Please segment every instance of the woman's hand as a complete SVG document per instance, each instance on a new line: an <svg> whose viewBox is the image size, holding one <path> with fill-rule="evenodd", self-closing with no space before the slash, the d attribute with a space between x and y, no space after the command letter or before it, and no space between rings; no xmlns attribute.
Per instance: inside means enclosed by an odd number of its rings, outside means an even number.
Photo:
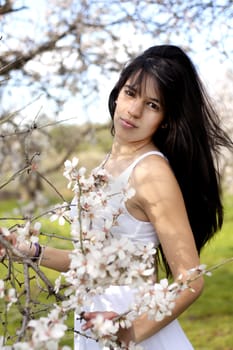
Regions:
<svg viewBox="0 0 233 350"><path fill-rule="evenodd" d="M4 229L0 228L0 259L4 258L6 254L6 250L8 250L8 252L13 258L18 260L18 257L20 261L20 259L17 254L14 257L14 253L11 251L10 246L12 246L17 249L20 253L25 255L27 257L33 257L35 253L35 249L34 245L27 244L23 242L18 244L17 239L17 235L15 231L14 232L10 232L6 231L6 233L4 233Z"/></svg>
<svg viewBox="0 0 233 350"><path fill-rule="evenodd" d="M9 233L3 234L3 230L4 229L0 228L0 239L1 237L0 242L0 258L5 256L6 252L6 248L3 241L5 241L14 246L15 246L17 241L15 233Z"/></svg>
<svg viewBox="0 0 233 350"><path fill-rule="evenodd" d="M113 320L119 316L120 315L114 312L84 312L86 313L82 314L82 319L83 319L87 322L82 326L82 330L85 331L93 327L93 322L92 322L98 315L102 315L103 318L107 320Z"/></svg>
<svg viewBox="0 0 233 350"><path fill-rule="evenodd" d="M105 320L111 320L118 319L120 315L118 313L114 312L110 312L104 311L106 312L85 312L82 316L82 318L87 322L82 326L82 330L85 331L92 328L93 326L93 321L98 315L102 315ZM120 327L117 333L118 340L123 343L127 346L130 342L134 341L134 335L133 326L129 327L131 328L124 328Z"/></svg>

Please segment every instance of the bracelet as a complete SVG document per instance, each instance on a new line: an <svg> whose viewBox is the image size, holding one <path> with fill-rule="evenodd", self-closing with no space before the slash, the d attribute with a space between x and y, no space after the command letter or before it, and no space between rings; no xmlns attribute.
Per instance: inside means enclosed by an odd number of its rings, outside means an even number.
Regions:
<svg viewBox="0 0 233 350"><path fill-rule="evenodd" d="M41 264L41 261L43 258L45 248L43 245L41 248L41 253L38 260L38 266L42 265Z"/></svg>
<svg viewBox="0 0 233 350"><path fill-rule="evenodd" d="M34 245L36 249L35 253L32 259L33 262L39 261L38 260L40 257L42 252L42 248L40 244L36 242L35 244L34 242Z"/></svg>

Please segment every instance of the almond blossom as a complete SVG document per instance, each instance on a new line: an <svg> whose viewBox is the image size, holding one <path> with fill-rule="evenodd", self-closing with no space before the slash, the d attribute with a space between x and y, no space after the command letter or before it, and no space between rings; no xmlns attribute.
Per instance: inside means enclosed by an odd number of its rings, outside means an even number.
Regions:
<svg viewBox="0 0 233 350"><path fill-rule="evenodd" d="M100 313L93 321L93 328L92 330L93 334L97 334L99 338L100 337L103 337L110 334L115 334L119 329L119 325L113 321L111 320L105 320L103 316Z"/></svg>
<svg viewBox="0 0 233 350"><path fill-rule="evenodd" d="M16 232L17 233L16 237L17 243L25 243L29 244L33 243L38 242L39 238L39 234L41 227L41 223L37 222L32 226L32 223L29 221L27 221L25 225L21 227L22 226L17 227Z"/></svg>
<svg viewBox="0 0 233 350"><path fill-rule="evenodd" d="M30 327L34 329L34 331L32 335L32 340L35 344L41 343L39 342L44 343L54 340L58 340L63 337L67 328L67 327L64 323L64 317L60 317L60 312L61 310L57 307L51 311L48 315L48 317L41 317L40 319L36 320L31 320L28 325Z"/></svg>
<svg viewBox="0 0 233 350"><path fill-rule="evenodd" d="M12 304L17 302L17 294L15 289L13 288L7 288L5 283L4 281L0 279L0 299L4 299L6 303L7 307L7 310L9 310Z"/></svg>
<svg viewBox="0 0 233 350"><path fill-rule="evenodd" d="M103 293L110 285L127 285L136 290L134 300L129 310L114 321L106 320L99 314L93 322L93 327L91 331L93 338L97 340L101 346L115 347L114 349L125 349L119 345L115 336L120 326L128 328L139 314L147 312L149 318L159 321L171 314L178 296L182 288L188 288L184 283L173 283L170 287L167 280L163 279L158 283L154 283L155 270L154 265L156 250L153 243L144 244L133 242L126 237L111 234L111 228L117 224L117 219L121 213L119 209L111 205L111 199L121 193L123 198L122 204L134 195L136 191L128 186L124 187L120 185L114 191L111 187L111 178L104 169L94 169L88 178L84 177L86 173L82 168L81 172L74 166L78 164L77 158L71 162L67 162L65 175L72 183L75 196L72 203L73 209L71 224L71 234L74 240L74 249L70 255L71 262L69 271L61 274L69 284L68 300L62 302L63 311L73 310L77 313L81 313L86 307L91 304L94 296ZM129 349L140 349L142 348L131 343ZM194 268L188 275L189 279L198 270ZM56 283L56 291L59 291L60 279Z"/></svg>
<svg viewBox="0 0 233 350"><path fill-rule="evenodd" d="M59 225L64 225L66 221L65 218L68 217L68 209L69 207L67 203L65 201L63 204L59 205L56 206L53 210L54 213L51 215L50 220L52 222L56 220L58 220Z"/></svg>
<svg viewBox="0 0 233 350"><path fill-rule="evenodd" d="M17 302L18 301L17 296L16 290L13 288L11 288L7 290L6 300L7 302L7 310L9 310L12 304Z"/></svg>
<svg viewBox="0 0 233 350"><path fill-rule="evenodd" d="M87 177L85 168L77 168L79 161L76 157L66 161L64 175L69 181L68 186L74 194L74 199L70 205L65 202L54 207L50 219L52 221L58 220L59 225L63 225L66 221L70 223L70 232L73 243L73 249L70 253L70 269L65 273L61 273L55 282L54 291L58 294L63 278L68 285L64 293L65 299L45 316L30 320L27 327L31 334L30 342L19 342L14 345L14 350L42 349L49 350L60 350L59 342L64 336L67 329L65 322L67 315L71 310L80 315L93 301L93 297L104 293L111 286L129 286L134 292L133 301L128 310L114 320L106 320L99 314L93 321L93 327L91 331L91 337L99 343L104 348L139 350L144 348L131 342L129 345L119 344L116 334L120 327L129 328L136 317L146 312L149 319L159 321L172 313L176 300L183 289L189 288L189 284L192 279L207 273L205 266L197 267L187 271L187 276L178 278L176 282L169 285L167 278L155 283L155 256L157 252L153 243L146 243L135 242L118 234L112 234L111 230L117 223L118 219L122 212L120 206L123 206L128 199L135 195L135 191L128 185L124 187L121 183L116 189L111 186L112 177L102 168L96 168ZM33 228L35 235L31 236L31 223L27 222L25 226L18 228L18 241L35 242L41 226L37 222ZM6 295L4 281L0 280L0 298L7 298L8 308L17 300L15 290L9 289ZM111 202L115 195L119 197L119 207L114 207ZM5 230L3 234L7 235L9 231ZM63 347L62 350L68 350L68 347Z"/></svg>
<svg viewBox="0 0 233 350"><path fill-rule="evenodd" d="M5 282L2 280L0 280L0 298L3 298L5 294Z"/></svg>

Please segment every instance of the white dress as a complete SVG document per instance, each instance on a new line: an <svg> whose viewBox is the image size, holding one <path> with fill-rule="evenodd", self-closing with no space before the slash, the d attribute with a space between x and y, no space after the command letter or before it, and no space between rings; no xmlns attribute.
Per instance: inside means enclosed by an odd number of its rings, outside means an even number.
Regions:
<svg viewBox="0 0 233 350"><path fill-rule="evenodd" d="M174 320L154 335L140 343L144 350L193 350L193 348L183 331L177 320ZM129 213L123 204L123 213L118 218L118 226L116 226L110 231L119 233L129 238L133 241L138 241L147 243L152 242L157 246L159 245L159 240L152 224L149 222L140 221L135 218ZM99 296L94 299L93 304L90 309L90 311L114 311L118 313L122 313L128 310L133 300L133 291L128 286L110 286L104 295ZM122 186L122 181L126 184L135 166L145 157L149 155L153 155L160 156L165 158L163 154L157 151L151 151L142 155L133 162L119 177L115 178L112 185L113 191L116 191L119 186ZM82 336L75 334L74 339L74 350L100 350L101 348L97 342ZM75 317L75 330L81 330L81 324L77 314ZM114 198L113 206L119 206L116 196L115 195ZM110 349L105 347L104 350Z"/></svg>

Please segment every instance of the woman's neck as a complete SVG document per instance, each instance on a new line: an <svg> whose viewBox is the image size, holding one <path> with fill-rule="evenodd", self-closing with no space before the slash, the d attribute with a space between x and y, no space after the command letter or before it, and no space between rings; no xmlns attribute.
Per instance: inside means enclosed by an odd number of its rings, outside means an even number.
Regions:
<svg viewBox="0 0 233 350"><path fill-rule="evenodd" d="M140 142L141 143L127 144L121 143L117 141L114 141L112 147L111 154L111 158L120 159L126 158L127 159L134 158L146 152L151 150L155 150L156 148L152 142L147 143L149 142L144 143Z"/></svg>
<svg viewBox="0 0 233 350"><path fill-rule="evenodd" d="M133 144L127 145L121 143L115 142L114 142L112 146L112 150L111 151L106 158L102 166L104 168L113 176L117 176L123 172L136 158L140 156L140 155L152 150L156 150L156 147L151 143L141 144L143 143L131 145Z"/></svg>

